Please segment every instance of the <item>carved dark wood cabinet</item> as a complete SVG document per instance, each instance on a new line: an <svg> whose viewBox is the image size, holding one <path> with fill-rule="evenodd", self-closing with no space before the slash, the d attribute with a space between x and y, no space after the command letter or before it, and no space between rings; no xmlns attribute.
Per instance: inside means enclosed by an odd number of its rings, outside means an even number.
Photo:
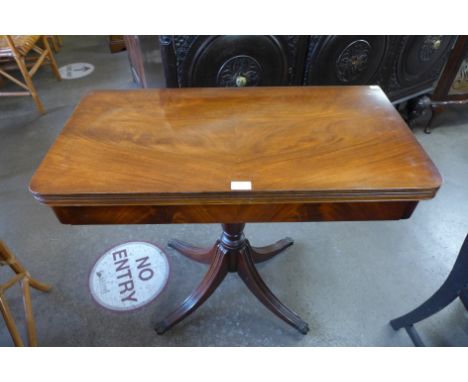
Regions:
<svg viewBox="0 0 468 382"><path fill-rule="evenodd" d="M405 36L393 37L391 40L391 56L389 57L382 85L390 99L397 99L413 97L432 90L448 58L451 49L456 39L454 36L448 36L435 35L431 36Z"/></svg>
<svg viewBox="0 0 468 382"><path fill-rule="evenodd" d="M168 71L166 71L167 85L171 87L198 87L217 86L221 87L238 86L264 86L301 85L303 66L306 49L307 36L269 36L225 35L223 36L160 36L161 50L162 56Z"/></svg>
<svg viewBox="0 0 468 382"><path fill-rule="evenodd" d="M392 101L399 102L431 91L441 72L457 36L443 36L439 35L423 36L279 36L266 35L197 36L176 35L159 37L167 87L203 87L305 85L351 85L374 84L380 85Z"/></svg>
<svg viewBox="0 0 468 382"><path fill-rule="evenodd" d="M389 37L385 36L311 36L309 40L305 71L304 76L304 84L309 85L355 85L373 83L378 83L382 66L388 56Z"/></svg>

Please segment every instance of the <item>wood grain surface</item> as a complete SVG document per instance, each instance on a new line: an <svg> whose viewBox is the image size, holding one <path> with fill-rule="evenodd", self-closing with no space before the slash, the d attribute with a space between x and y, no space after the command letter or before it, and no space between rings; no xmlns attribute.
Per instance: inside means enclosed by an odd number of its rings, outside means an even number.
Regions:
<svg viewBox="0 0 468 382"><path fill-rule="evenodd" d="M54 211L60 222L67 224L166 224L189 223L216 223L227 221L232 223L255 222L295 222L318 221L356 221L379 220L396 220L410 217L418 202L366 202L344 203L264 204L212 205L192 205L176 206L172 205L152 206L89 206L67 207L53 207Z"/></svg>
<svg viewBox="0 0 468 382"><path fill-rule="evenodd" d="M217 205L221 207L253 205L289 205L304 212L305 204L321 203L329 208L330 203L417 201L432 198L441 184L441 178L436 168L380 88L373 86L329 87L271 87L235 89L204 88L98 91L88 94L80 103L34 175L29 188L37 200L55 207L102 206L172 206L180 212L186 206L192 206L192 212L201 206ZM245 191L231 191L231 181L250 181L253 189ZM212 208L209 213L218 216L219 211Z"/></svg>

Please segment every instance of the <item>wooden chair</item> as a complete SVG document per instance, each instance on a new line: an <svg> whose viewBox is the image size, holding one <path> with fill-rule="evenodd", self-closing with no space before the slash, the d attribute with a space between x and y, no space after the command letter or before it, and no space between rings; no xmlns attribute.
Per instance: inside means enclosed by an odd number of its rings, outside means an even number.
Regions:
<svg viewBox="0 0 468 382"><path fill-rule="evenodd" d="M18 282L21 282L22 286L24 307L26 316L27 332L29 346L37 346L36 332L31 302L30 286L42 292L48 292L51 287L38 281L31 277L29 273L10 251L4 243L0 239L0 265L7 265L17 274L4 284L0 284L0 310L2 314L13 341L16 346L24 346L22 339L16 326L14 320L4 296L4 292Z"/></svg>
<svg viewBox="0 0 468 382"><path fill-rule="evenodd" d="M57 79L62 80L54 57L48 41L46 37L37 35L33 36L28 35L10 36L0 36L0 58L1 62L15 62L22 75L24 82L14 77L6 71L12 67L0 67L0 75L10 80L26 91L0 92L0 96L32 96L37 108L41 113L45 113L45 110L32 81L32 78L40 66L46 62L50 64L53 72ZM33 51L39 56L32 57L28 54ZM42 42L42 47L38 46L38 42ZM32 65L29 60L33 60ZM31 69L27 70L30 65Z"/></svg>
<svg viewBox="0 0 468 382"><path fill-rule="evenodd" d="M467 234L454 265L450 273L445 281L437 291L427 300L414 310L406 314L391 321L390 324L394 330L405 329L413 342L415 346L425 346L414 326L418 322L423 320L435 314L443 309L458 298L461 300L466 310L468 311L468 234Z"/></svg>

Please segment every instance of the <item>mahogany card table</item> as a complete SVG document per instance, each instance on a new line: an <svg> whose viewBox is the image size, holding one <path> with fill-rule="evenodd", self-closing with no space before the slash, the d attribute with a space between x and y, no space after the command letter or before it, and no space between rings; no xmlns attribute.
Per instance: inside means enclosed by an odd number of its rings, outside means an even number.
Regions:
<svg viewBox="0 0 468 382"><path fill-rule="evenodd" d="M292 244L292 239L286 238L266 247L253 247L243 234L245 222L293 222L395 220L409 218L419 201L434 197L442 181L437 169L380 88L376 86L331 87L198 88L108 91L92 91L79 104L32 178L30 190L36 199L52 208L60 222L67 224L133 224L222 223L223 233L210 249L202 249L174 239L168 245L191 259L209 264L209 269L201 282L173 313L157 324L156 331L161 334L197 309L213 292L229 272L237 272L253 294L276 315L305 335L309 326L295 313L278 300L262 279L254 264L272 257Z"/></svg>

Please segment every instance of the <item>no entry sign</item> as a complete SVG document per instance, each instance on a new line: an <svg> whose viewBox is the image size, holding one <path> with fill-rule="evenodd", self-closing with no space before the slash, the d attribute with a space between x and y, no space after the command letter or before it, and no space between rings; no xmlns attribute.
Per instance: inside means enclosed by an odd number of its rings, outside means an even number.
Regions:
<svg viewBox="0 0 468 382"><path fill-rule="evenodd" d="M165 253L155 245L144 242L128 242L112 248L99 258L90 273L89 282L91 294L97 303L111 310L124 311L136 309L150 302L159 295L168 281L169 273L169 264Z"/></svg>

